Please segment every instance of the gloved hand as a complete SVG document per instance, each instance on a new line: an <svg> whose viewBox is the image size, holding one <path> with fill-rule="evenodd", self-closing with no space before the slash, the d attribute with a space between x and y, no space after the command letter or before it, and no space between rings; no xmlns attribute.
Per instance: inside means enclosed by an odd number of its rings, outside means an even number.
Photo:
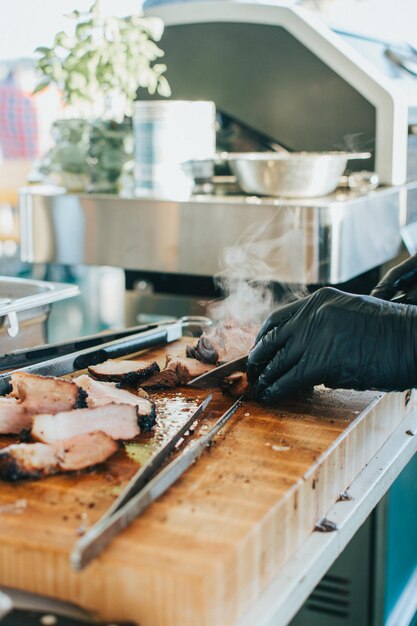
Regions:
<svg viewBox="0 0 417 626"><path fill-rule="evenodd" d="M403 390L417 386L417 307L391 303L368 296L351 295L326 286L313 294L281 308L271 314L261 329L255 346L249 355L247 370L248 378L256 398L266 402L277 400L286 395L322 383L331 388L341 388L391 390Z"/></svg>
<svg viewBox="0 0 417 626"><path fill-rule="evenodd" d="M404 293L404 297L403 302L413 304L417 304L417 255L415 255L388 271L372 291L370 295L386 300L390 300L399 293Z"/></svg>

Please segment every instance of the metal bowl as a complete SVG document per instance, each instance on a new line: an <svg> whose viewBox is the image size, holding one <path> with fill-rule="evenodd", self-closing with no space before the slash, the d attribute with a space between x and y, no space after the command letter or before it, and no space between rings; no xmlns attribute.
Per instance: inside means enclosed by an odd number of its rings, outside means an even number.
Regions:
<svg viewBox="0 0 417 626"><path fill-rule="evenodd" d="M254 152L250 153L222 153L222 158L228 161L243 191L250 194L296 198L302 198L323 196L335 191L349 159L370 159L371 153L335 152L324 152L320 153L308 152L293 153L281 152Z"/></svg>

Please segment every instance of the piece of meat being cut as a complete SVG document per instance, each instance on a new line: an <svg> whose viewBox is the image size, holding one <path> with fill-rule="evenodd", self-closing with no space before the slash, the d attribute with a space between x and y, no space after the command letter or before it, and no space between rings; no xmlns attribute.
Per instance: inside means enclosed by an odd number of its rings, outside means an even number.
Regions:
<svg viewBox="0 0 417 626"><path fill-rule="evenodd" d="M43 414L34 417L32 431L32 436L39 441L46 443L67 439L82 434L101 431L115 440L130 440L137 436L140 431L138 423L137 407L127 404L109 404L104 406L86 409L81 409L59 413L55 415Z"/></svg>
<svg viewBox="0 0 417 626"><path fill-rule="evenodd" d="M52 413L86 407L86 393L74 383L68 380L52 377L46 377L24 372L16 372L11 375L12 391L11 395L19 400L20 403L28 413L34 414L47 412Z"/></svg>
<svg viewBox="0 0 417 626"><path fill-rule="evenodd" d="M58 460L58 464L61 471L74 471L84 469L104 462L118 450L118 445L113 439L103 432L99 431L97 432L82 434L69 439L51 444L55 451Z"/></svg>
<svg viewBox="0 0 417 626"><path fill-rule="evenodd" d="M220 385L221 389L227 394L235 398L238 398L243 395L248 393L250 388L248 382L246 373L238 371L224 378Z"/></svg>
<svg viewBox="0 0 417 626"><path fill-rule="evenodd" d="M15 397L0 397L0 435L11 434L18 434L23 431L31 428L32 424L32 417L19 402Z"/></svg>
<svg viewBox="0 0 417 626"><path fill-rule="evenodd" d="M197 359L205 363L217 364L227 362L236 359L249 353L254 344L259 328L258 324L249 324L241 325L235 320L229 319L218 323L215 327L210 329L203 334L195 346L187 346L186 351L187 356L191 358Z"/></svg>
<svg viewBox="0 0 417 626"><path fill-rule="evenodd" d="M119 404L129 404L137 407L138 413L138 420L140 428L146 432L149 432L155 424L156 418L155 404L147 397L140 396L127 390L118 388L116 383L108 383L95 380L86 375L81 375L74 379L74 382L88 394L87 401L88 407L93 407L104 406L112 403ZM142 392L146 396L146 392Z"/></svg>
<svg viewBox="0 0 417 626"><path fill-rule="evenodd" d="M149 377L160 369L157 363L153 361L115 360L110 359L100 364L88 367L89 374L98 380L106 382L114 382L132 386L136 386L143 380Z"/></svg>
<svg viewBox="0 0 417 626"><path fill-rule="evenodd" d="M65 441L58 441L52 444L36 443L22 443L9 446L0 451L0 476L3 480L14 481L21 479L36 479L55 474L59 472L75 471L94 466L105 461L117 451L118 445L113 439L101 432L97 432L79 435Z"/></svg>
<svg viewBox="0 0 417 626"><path fill-rule="evenodd" d="M161 371L155 374L142 384L144 388L173 388L180 385L185 385L191 380L215 368L215 366L210 364L204 363L193 358L173 356L167 355L165 368Z"/></svg>

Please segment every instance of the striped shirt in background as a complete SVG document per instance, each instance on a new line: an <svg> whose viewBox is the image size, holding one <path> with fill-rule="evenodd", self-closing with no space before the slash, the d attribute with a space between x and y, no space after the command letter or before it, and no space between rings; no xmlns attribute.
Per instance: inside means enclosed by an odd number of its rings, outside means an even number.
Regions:
<svg viewBox="0 0 417 626"><path fill-rule="evenodd" d="M9 78L4 83L0 84L0 146L1 154L4 159L26 159L30 160L38 156L38 129L36 109L31 97L14 84L13 80Z"/></svg>

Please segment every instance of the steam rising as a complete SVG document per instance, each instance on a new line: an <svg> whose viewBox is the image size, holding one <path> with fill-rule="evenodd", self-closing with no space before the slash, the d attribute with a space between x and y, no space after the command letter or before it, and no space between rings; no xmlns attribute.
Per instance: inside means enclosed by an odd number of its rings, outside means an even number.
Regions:
<svg viewBox="0 0 417 626"><path fill-rule="evenodd" d="M221 262L223 269L217 277L217 282L225 296L224 300L212 304L209 310L211 317L217 321L233 320L239 325L254 325L258 328L273 309L306 294L301 288L285 285L280 298L276 296L271 282L277 276L277 269L285 269L286 264L299 263L300 238L303 234L294 224L294 210L280 208L279 231L273 215L267 222L254 224L244 232L240 240L235 246L225 248Z"/></svg>

